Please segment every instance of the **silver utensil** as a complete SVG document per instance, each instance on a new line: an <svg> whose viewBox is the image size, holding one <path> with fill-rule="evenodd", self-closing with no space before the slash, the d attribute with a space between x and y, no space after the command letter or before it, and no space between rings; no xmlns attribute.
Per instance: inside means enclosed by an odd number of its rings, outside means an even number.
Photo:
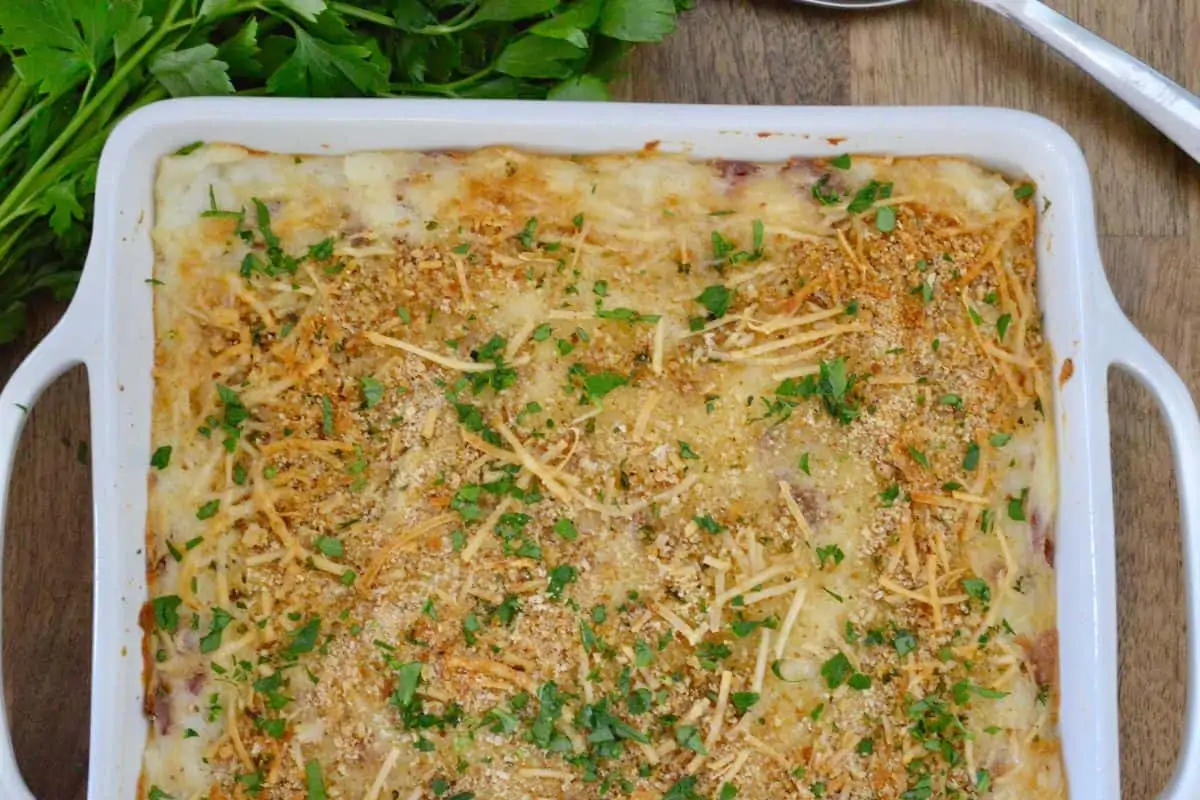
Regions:
<svg viewBox="0 0 1200 800"><path fill-rule="evenodd" d="M1200 98L1132 56L1036 0L971 0L1013 21L1089 74L1134 109L1195 160L1200 162ZM807 4L844 9L868 9L902 4L909 0L795 0Z"/></svg>

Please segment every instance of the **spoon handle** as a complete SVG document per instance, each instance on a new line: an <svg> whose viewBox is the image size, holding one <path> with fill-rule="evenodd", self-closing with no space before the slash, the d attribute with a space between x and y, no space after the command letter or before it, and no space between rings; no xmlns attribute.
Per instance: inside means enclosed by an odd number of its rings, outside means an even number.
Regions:
<svg viewBox="0 0 1200 800"><path fill-rule="evenodd" d="M1089 74L1133 108L1195 160L1200 162L1200 99L1160 73L1103 39L1035 0L974 0L980 4L1012 20Z"/></svg>

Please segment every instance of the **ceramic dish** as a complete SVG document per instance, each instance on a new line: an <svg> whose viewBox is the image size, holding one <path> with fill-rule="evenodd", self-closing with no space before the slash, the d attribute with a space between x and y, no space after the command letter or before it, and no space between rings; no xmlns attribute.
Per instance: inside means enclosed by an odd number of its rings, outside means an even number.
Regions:
<svg viewBox="0 0 1200 800"><path fill-rule="evenodd" d="M1110 291L1100 262L1087 167L1077 146L1061 129L1038 117L1005 110L965 108L772 108L546 104L475 101L306 101L205 99L159 103L131 115L110 137L100 163L93 242L78 292L66 315L13 376L0 395L0 480L6 489L26 411L49 382L75 364L87 365L91 389L95 553L89 798L134 799L137 793L147 723L143 712L142 633L137 620L146 598L144 549L154 333L151 289L153 184L159 158L197 140L232 142L263 150L312 154L388 149L469 149L496 144L560 153L636 151L651 141L698 157L769 161L846 152L960 156L1035 182L1050 205L1042 215L1038 240L1039 298L1056 364L1055 398L1060 499L1056 526L1063 751L1073 798L1119 798L1115 550L1106 373L1114 365L1131 372L1158 397L1170 425L1182 505L1189 631L1189 696L1181 760L1164 798L1200 797L1200 719L1194 694L1200 678L1200 460L1200 421L1185 385L1124 317ZM0 715L0 796L14 800L31 797L16 769L7 722Z"/></svg>

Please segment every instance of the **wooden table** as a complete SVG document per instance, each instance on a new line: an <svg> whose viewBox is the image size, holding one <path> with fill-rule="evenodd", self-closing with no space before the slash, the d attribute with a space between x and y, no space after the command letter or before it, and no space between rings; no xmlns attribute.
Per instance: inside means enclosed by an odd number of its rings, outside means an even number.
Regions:
<svg viewBox="0 0 1200 800"><path fill-rule="evenodd" d="M932 0L893 11L846 15L745 0L702 0L664 47L640 49L619 92L632 99L681 102L815 104L986 104L1018 107L1043 114L1065 126L1083 144L1095 181L1101 242L1110 279L1124 310L1200 394L1200 250L1200 168L1097 86L1015 28L959 2ZM4 688L15 730L16 751L31 789L43 800L72 800L85 797L89 695L91 520L86 446L88 427L86 376L78 369L50 388L31 415L18 458L4 564ZM1119 374L1110 383L1118 524L1122 768L1124 797L1151 798L1170 776L1182 725L1184 634L1176 494L1165 431L1147 392ZM1166 73L1200 91L1200 0L1052 0L1051 4ZM61 311L54 306L36 308L30 336L0 350L0 375L5 378Z"/></svg>

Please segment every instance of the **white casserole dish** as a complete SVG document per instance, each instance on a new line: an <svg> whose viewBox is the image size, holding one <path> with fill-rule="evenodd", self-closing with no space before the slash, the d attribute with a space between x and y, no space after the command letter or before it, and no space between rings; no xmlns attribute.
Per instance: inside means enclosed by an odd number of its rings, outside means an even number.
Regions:
<svg viewBox="0 0 1200 800"><path fill-rule="evenodd" d="M501 143L541 151L578 153L634 151L655 140L664 149L684 149L697 157L767 161L850 152L956 155L1035 181L1053 203L1042 216L1038 240L1040 300L1058 375L1069 358L1074 377L1054 381L1060 491L1057 532L1062 744L1073 798L1119 798L1115 549L1106 377L1110 365L1129 370L1158 397L1170 425L1183 515L1189 642L1186 728L1178 769L1163 798L1200 798L1200 567L1200 419L1185 385L1124 317L1108 287L1099 257L1087 167L1076 144L1063 130L1036 116L1005 110L974 108L814 108L525 103L479 101L312 101L199 99L153 104L123 121L105 146L98 178L94 235L79 291L61 322L18 369L0 395L0 519L5 511L13 458L26 411L48 383L74 364L86 364L91 385L95 558L89 799L134 800L147 726L142 710L141 608L146 599L144 543L153 358L151 210L157 159L197 140L233 142L257 149L293 153L333 153L377 149L466 149ZM14 761L7 721L0 713L0 800L31 799Z"/></svg>

